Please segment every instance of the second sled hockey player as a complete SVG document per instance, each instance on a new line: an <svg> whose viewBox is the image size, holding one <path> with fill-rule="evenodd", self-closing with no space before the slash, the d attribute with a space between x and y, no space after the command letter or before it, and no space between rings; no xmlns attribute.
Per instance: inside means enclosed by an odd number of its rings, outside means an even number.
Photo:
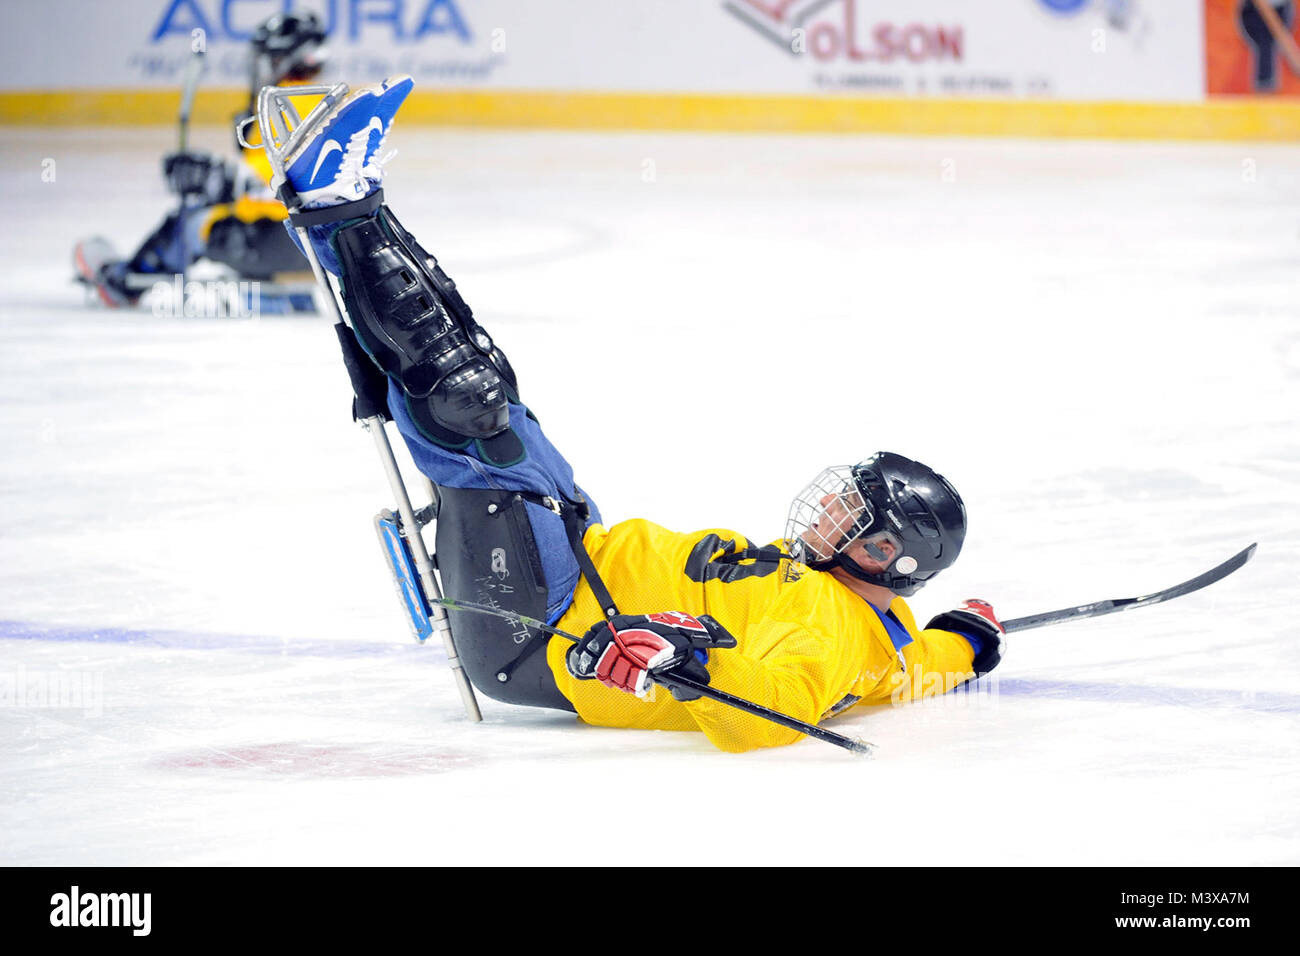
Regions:
<svg viewBox="0 0 1300 956"><path fill-rule="evenodd" d="M101 303L111 307L132 307L157 280L181 273L202 258L225 265L241 279L263 281L289 278L310 290L308 262L282 227L287 211L269 190L270 169L261 147L242 149L240 161L227 161L209 153L183 148L164 157L163 170L167 185L181 202L129 257L119 256L107 240L97 237L79 242L73 252L77 279L93 289ZM280 13L267 18L253 34L250 46L249 107L239 123L246 128L262 86L305 83L317 77L326 63L325 33L315 13ZM309 291L260 296L263 311L315 311Z"/></svg>

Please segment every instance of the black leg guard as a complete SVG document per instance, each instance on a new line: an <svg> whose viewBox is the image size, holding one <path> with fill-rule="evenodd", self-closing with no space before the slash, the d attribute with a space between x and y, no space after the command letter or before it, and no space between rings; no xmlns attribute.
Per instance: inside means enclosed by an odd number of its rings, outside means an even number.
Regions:
<svg viewBox="0 0 1300 956"><path fill-rule="evenodd" d="M360 342L383 371L397 379L406 394L413 418L431 439L441 444L462 445L473 439L491 439L509 428L508 399L518 399L513 371L482 328L476 323L454 284L384 206L374 216L341 227L332 239L342 270L344 301Z"/></svg>
<svg viewBox="0 0 1300 956"><path fill-rule="evenodd" d="M454 281L442 269L434 257L425 250L385 206L381 211L389 216L389 225L405 246L421 259L438 290L448 311L464 329L469 331L471 339L478 345L487 347L486 355L504 383L510 401L520 402L516 375L504 353L496 347L486 332L473 318L472 311L459 292Z"/></svg>

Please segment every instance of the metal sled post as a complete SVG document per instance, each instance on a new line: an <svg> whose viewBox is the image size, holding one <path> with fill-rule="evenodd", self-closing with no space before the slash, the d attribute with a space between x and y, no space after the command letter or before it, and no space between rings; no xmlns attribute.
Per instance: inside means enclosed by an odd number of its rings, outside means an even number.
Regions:
<svg viewBox="0 0 1300 956"><path fill-rule="evenodd" d="M434 631L440 634L468 717L476 722L482 719L473 687L461 663L446 610L440 603L443 597L422 533L422 525L417 517L385 428L386 418L366 400L366 389L359 386L362 373L345 343L344 356L358 401L358 420L372 437L397 507L396 530L415 566L423 598L422 603ZM285 179L284 160L302 137L295 135L304 125L288 96L319 95L323 97L308 116L309 120L337 104L348 93L348 85L340 83L333 86L299 86L284 90L267 86L259 93L257 114L264 147L278 180ZM335 289L314 251L306 227L298 226L296 231L315 278L332 307L341 344L354 339ZM437 509L438 496L436 486L430 481L428 487L433 503L429 510L430 520Z"/></svg>
<svg viewBox="0 0 1300 956"><path fill-rule="evenodd" d="M380 414L360 420L362 425L372 437L398 507L399 530L415 563L420 584L424 591L426 611L433 628L440 636L447 653L467 715L473 722L481 721L481 715L473 689L459 659L446 610L441 603L443 595L422 535L422 525L417 518L385 429L385 420ZM435 511L438 498L435 490L432 499Z"/></svg>

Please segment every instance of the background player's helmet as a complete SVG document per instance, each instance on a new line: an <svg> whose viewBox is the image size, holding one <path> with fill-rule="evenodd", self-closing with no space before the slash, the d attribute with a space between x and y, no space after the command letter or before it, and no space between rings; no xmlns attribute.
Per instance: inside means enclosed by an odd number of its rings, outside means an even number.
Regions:
<svg viewBox="0 0 1300 956"><path fill-rule="evenodd" d="M325 32L316 14L312 12L289 12L272 15L257 28L251 40L251 92L255 95L263 86L279 84L286 81L303 82L312 79L319 74L326 61Z"/></svg>
<svg viewBox="0 0 1300 956"><path fill-rule="evenodd" d="M928 466L892 452L879 452L857 465L831 467L822 472L792 503L786 530L787 545L794 560L818 571L841 567L856 578L908 596L957 559L965 536L967 511L953 485ZM860 540L873 560L884 561L888 553L881 546L886 540L894 547L893 557L882 572L867 572L844 552L850 544Z"/></svg>

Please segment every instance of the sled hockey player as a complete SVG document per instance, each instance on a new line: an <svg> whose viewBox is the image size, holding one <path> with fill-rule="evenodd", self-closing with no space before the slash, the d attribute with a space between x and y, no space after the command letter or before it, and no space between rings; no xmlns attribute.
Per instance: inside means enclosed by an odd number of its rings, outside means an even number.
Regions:
<svg viewBox="0 0 1300 956"><path fill-rule="evenodd" d="M791 506L784 540L760 547L734 531L713 528L682 535L639 518L605 526L594 502L576 485L570 465L546 438L535 415L522 403L516 374L450 279L383 202L380 152L395 114L413 85L406 77L353 91L331 110L303 122L284 161L284 196L304 210L299 216L322 267L340 280L343 305L358 341L384 375L388 410L419 469L438 487L436 561L447 597L512 610L582 637L575 643L499 617L450 610L460 658L476 689L500 701L572 711L589 724L632 728L701 731L722 751L742 751L794 742L800 733L677 686L671 694L656 683L680 675L813 724L858 705L896 702L944 692L994 667L1001 660L1004 631L987 602L971 600L919 627L905 599L957 559L966 531L966 509L953 485L926 465L888 451L822 472Z"/></svg>
<svg viewBox="0 0 1300 956"><path fill-rule="evenodd" d="M133 306L160 278L184 273L195 262L203 258L229 267L239 279L266 282L281 278L290 288L279 293L263 291L258 304L263 311L315 311L307 260L282 227L287 211L269 190L270 169L261 146L243 147L241 161L226 161L210 153L182 148L163 157L163 173L169 189L180 203L128 258L119 258L108 241L100 237L79 242L73 252L77 279L94 290L100 302L110 307ZM304 84L317 76L326 64L325 34L315 13L283 13L272 16L258 27L251 40L249 107L236 126L246 129L253 114L257 92L266 85Z"/></svg>

